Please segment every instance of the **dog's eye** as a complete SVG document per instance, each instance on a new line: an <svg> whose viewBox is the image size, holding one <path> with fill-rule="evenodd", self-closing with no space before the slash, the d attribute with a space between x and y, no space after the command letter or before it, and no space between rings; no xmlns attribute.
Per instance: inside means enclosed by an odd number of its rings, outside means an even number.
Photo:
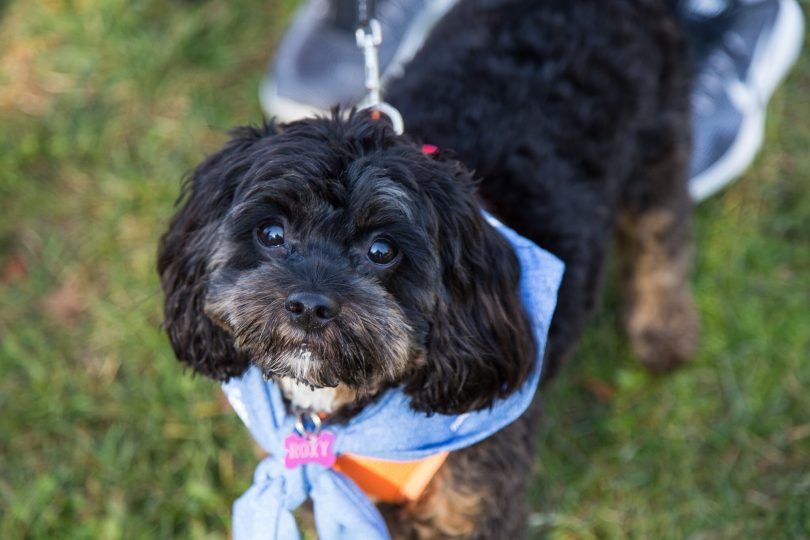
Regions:
<svg viewBox="0 0 810 540"><path fill-rule="evenodd" d="M372 243L368 251L367 256L370 261L378 265L389 265L396 259L398 252L392 242L384 238L377 238Z"/></svg>
<svg viewBox="0 0 810 540"><path fill-rule="evenodd" d="M275 247L283 245L285 241L284 234L284 227L280 224L276 222L269 222L259 225L256 230L256 234L258 239L261 244L267 247Z"/></svg>

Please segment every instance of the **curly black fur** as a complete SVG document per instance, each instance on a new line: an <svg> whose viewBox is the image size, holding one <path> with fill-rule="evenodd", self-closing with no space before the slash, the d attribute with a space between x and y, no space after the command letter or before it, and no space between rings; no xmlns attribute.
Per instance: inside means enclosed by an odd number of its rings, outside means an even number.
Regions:
<svg viewBox="0 0 810 540"><path fill-rule="evenodd" d="M686 44L668 9L658 0L549 0L537 3L512 0L464 0L437 26L402 78L391 82L386 97L403 115L408 133L450 150L481 179L479 193L485 205L507 224L565 261L566 272L552 329L546 380L572 348L597 300L605 256L620 209L634 212L657 205L669 206L687 224L690 211L684 168L690 141L688 102L690 83ZM674 159L665 172L650 174L657 164Z"/></svg>
<svg viewBox="0 0 810 540"><path fill-rule="evenodd" d="M159 263L165 294L165 324L179 358L204 374L221 380L245 370L247 357L273 376L291 376L315 386L345 385L361 393L403 383L415 408L430 412L458 412L487 406L497 397L508 394L523 382L533 362L533 340L516 291L520 267L506 240L485 223L475 199L469 173L455 161L423 154L418 146L362 114L341 121L338 117L290 123L280 133L271 128L240 132L229 145L198 168L187 187L188 196L162 242ZM312 289L334 296L341 305L340 315L322 330L303 330L292 324L283 303L292 292ZM370 242L381 236L391 239L403 254L394 268L378 269L364 256ZM288 238L284 246L268 250L256 242L255 230L269 218L284 222ZM303 351L315 361L301 368Z"/></svg>
<svg viewBox="0 0 810 540"><path fill-rule="evenodd" d="M695 318L688 291L689 202L684 174L690 139L688 117L689 63L680 29L662 0L544 0L462 0L439 24L400 80L390 82L387 97L404 115L408 137L394 136L385 122L374 122L366 114L296 122L282 127L240 131L222 151L203 162L186 185L182 206L161 243L159 269L165 296L165 323L179 360L220 381L241 373L251 361L273 376L292 376L314 385L347 385L366 398L388 385L402 384L419 411L457 413L483 407L520 386L535 359L534 345L516 290L520 270L510 247L481 217L479 202L513 228L561 258L567 264L546 352L547 377L570 352L597 300L606 253L617 228L622 241L631 340L645 364L663 370L687 359L694 345ZM478 445L454 453L421 500L391 515L392 531L405 537L517 537L527 514L524 493L533 449L531 430L537 405L517 422ZM341 303L341 315L320 331L302 330L289 322L283 299L301 289L323 292ZM381 236L392 240L403 254L389 269L375 268L364 255L370 241ZM269 251L256 243L255 230L270 217L285 225L286 246ZM444 150L439 155L423 156L416 141L434 143ZM305 352L315 355L315 362L301 364Z"/></svg>

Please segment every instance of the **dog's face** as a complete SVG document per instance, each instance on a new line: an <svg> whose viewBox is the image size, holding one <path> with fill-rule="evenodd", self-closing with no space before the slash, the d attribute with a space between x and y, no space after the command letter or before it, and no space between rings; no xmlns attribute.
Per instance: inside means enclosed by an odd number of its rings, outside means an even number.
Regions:
<svg viewBox="0 0 810 540"><path fill-rule="evenodd" d="M311 136L311 126L294 126L261 149L240 183L218 229L208 269L209 276L204 313L232 335L236 346L268 375L289 377L317 387L343 385L368 391L399 379L424 361L430 314L437 303L440 264L436 248L438 225L435 210L420 190L415 169L429 167L429 158L416 156L422 164L412 165L399 149L364 154L337 146L326 138L301 138L299 131Z"/></svg>
<svg viewBox="0 0 810 540"><path fill-rule="evenodd" d="M347 386L360 396L373 394L390 385L403 384L416 409L455 413L483 406L518 387L530 369L534 353L532 335L517 295L519 265L507 242L485 222L476 203L468 173L455 161L424 155L416 144L394 135L387 126L360 114L347 119L318 119L292 123L282 129L242 130L223 150L203 163L191 178L185 202L162 241L159 265L165 296L166 325L177 356L208 376L223 380L242 373L252 361L268 376L289 377L315 387Z"/></svg>

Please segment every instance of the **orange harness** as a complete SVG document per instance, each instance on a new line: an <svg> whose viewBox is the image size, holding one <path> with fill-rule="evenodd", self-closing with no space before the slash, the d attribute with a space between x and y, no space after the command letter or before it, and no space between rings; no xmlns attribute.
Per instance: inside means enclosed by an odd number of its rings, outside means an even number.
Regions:
<svg viewBox="0 0 810 540"><path fill-rule="evenodd" d="M337 457L334 469L344 474L353 480L369 498L377 502L400 503L417 500L450 453L440 452L429 457L413 461L392 461L368 458L350 454L344 454Z"/></svg>
<svg viewBox="0 0 810 540"><path fill-rule="evenodd" d="M449 452L440 452L425 458L411 461L395 461L370 458L352 454L340 454L332 467L337 471L352 479L369 498L374 501L398 504L418 499L448 457ZM325 420L329 415L322 413L317 413L318 419Z"/></svg>

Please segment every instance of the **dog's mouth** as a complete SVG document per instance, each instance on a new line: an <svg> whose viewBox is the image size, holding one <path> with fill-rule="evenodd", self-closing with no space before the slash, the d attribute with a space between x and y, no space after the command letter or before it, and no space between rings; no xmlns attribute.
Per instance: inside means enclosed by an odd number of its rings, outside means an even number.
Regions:
<svg viewBox="0 0 810 540"><path fill-rule="evenodd" d="M411 362L411 353L415 348L403 327L398 335L386 330L394 327L390 324L364 325L360 327L339 323L316 332L303 332L284 324L267 329L263 339L246 339L236 336L237 346L246 351L265 378L288 378L315 389L321 388L348 387L364 395L369 388L399 381Z"/></svg>
<svg viewBox="0 0 810 540"><path fill-rule="evenodd" d="M260 369L265 380L276 378L289 378L312 389L333 388L343 383L333 370L328 369L329 360L325 359L320 353L314 352L309 343L305 343L299 347L293 348L286 352L265 355L254 360L253 363ZM332 362L340 362L336 358Z"/></svg>
<svg viewBox="0 0 810 540"><path fill-rule="evenodd" d="M341 385L357 388L371 380L383 377L391 360L374 339L363 340L350 330L337 326L315 332L304 332L285 323L257 334L253 333L247 336L236 335L236 345L248 354L253 364L259 368L265 378L289 378L312 388L331 388Z"/></svg>

